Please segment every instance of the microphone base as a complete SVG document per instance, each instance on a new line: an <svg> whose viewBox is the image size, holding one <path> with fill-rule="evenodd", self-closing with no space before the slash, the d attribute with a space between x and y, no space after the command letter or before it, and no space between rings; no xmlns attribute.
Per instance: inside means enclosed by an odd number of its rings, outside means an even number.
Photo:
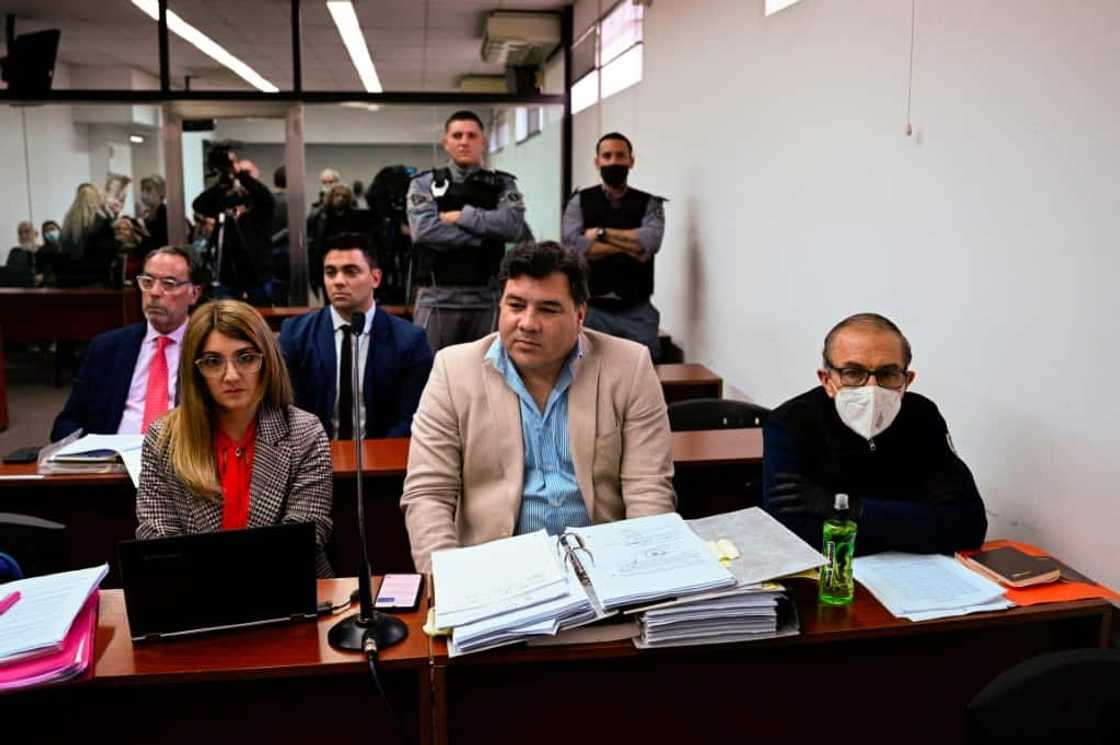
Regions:
<svg viewBox="0 0 1120 745"><path fill-rule="evenodd" d="M332 647L354 651L364 651L364 642L367 636L371 637L376 641L377 649L381 650L404 641L408 636L408 627L400 620L390 615L374 611L371 618L366 622L362 622L359 614L353 614L336 623L328 632L328 641Z"/></svg>

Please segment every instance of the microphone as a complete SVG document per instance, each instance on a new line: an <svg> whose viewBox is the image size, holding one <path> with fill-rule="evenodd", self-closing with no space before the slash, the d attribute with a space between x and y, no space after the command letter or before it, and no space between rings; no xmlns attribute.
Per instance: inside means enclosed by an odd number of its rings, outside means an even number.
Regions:
<svg viewBox="0 0 1120 745"><path fill-rule="evenodd" d="M365 314L359 311L351 315L351 370L339 372L350 375L352 379L354 440L357 480L356 490L360 557L360 564L358 578L359 612L342 619L328 631L328 641L334 647L346 650L372 652L402 642L408 635L408 628L402 621L392 616L374 610L371 583L372 570L369 562L364 517L363 478L363 441L364 429L361 425L361 406L362 396L358 395L359 389L359 373L361 366L359 355L360 337L365 328Z"/></svg>

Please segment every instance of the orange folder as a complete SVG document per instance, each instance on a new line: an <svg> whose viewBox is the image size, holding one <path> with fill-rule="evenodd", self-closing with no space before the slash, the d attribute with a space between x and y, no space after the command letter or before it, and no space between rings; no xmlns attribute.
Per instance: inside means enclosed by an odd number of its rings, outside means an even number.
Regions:
<svg viewBox="0 0 1120 745"><path fill-rule="evenodd" d="M1027 606L1046 603L1065 602L1097 598L1115 601L1120 601L1120 594L1102 585L1060 580L1056 582L1023 588L1005 588L1005 596L1020 606ZM1028 555L1043 557L1050 555L1046 552L1033 545L1010 540L993 540L985 543L980 550L987 550L1004 547L1013 547ZM966 556L976 553L975 551L959 552Z"/></svg>

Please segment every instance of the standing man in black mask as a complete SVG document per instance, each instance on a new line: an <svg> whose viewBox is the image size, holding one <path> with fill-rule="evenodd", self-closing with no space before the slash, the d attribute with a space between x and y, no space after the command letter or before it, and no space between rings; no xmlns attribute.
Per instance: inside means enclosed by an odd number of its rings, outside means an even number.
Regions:
<svg viewBox="0 0 1120 745"><path fill-rule="evenodd" d="M426 331L432 348L437 351L447 345L473 341L495 330L497 321L497 275L507 241L517 240L524 228L524 205L513 175L481 168L486 141L481 120L472 111L458 111L447 119L442 144L450 159L446 167L420 173L410 183L407 198L408 222L415 252L411 283L419 288L415 305L414 322Z"/></svg>
<svg viewBox="0 0 1120 745"><path fill-rule="evenodd" d="M591 295L585 325L589 328L636 341L648 347L655 363L660 355L658 336L660 314L650 301L654 286L654 256L660 248L664 229L663 199L628 186L628 173L635 163L631 141L621 133L611 131L597 141L595 163L603 180L601 185L577 192L570 200L564 212L562 226L564 244L569 249L587 258L591 269L590 282Z"/></svg>

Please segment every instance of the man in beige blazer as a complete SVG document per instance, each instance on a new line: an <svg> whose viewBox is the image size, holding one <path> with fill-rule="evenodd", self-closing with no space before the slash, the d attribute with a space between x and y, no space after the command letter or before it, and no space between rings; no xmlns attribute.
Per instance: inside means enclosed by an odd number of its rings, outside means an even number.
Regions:
<svg viewBox="0 0 1120 745"><path fill-rule="evenodd" d="M520 245L505 256L499 276L502 290L498 334L440 350L414 418L408 468L401 500L417 572L429 572L432 551L475 544L543 528L553 533L574 527L675 510L670 432L662 390L645 346L582 328L588 294L586 262L553 242Z"/></svg>

